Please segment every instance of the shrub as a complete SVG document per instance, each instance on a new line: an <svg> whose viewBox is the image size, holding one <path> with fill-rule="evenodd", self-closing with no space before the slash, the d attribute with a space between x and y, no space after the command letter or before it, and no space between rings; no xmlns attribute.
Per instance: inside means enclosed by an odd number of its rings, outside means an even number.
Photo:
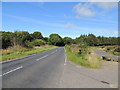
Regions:
<svg viewBox="0 0 120 90"><path fill-rule="evenodd" d="M81 43L79 47L80 48L78 54L86 54L88 50L88 48L87 44L83 43Z"/></svg>
<svg viewBox="0 0 120 90"><path fill-rule="evenodd" d="M46 43L44 40L40 39L35 39L34 41L30 42L31 41L26 41L25 44L25 46L30 48L34 46L39 46L47 44Z"/></svg>
<svg viewBox="0 0 120 90"><path fill-rule="evenodd" d="M116 52L120 52L120 47L117 47L117 49L116 47L114 51Z"/></svg>
<svg viewBox="0 0 120 90"><path fill-rule="evenodd" d="M25 41L25 46L29 48L32 48L33 47L33 43L29 41Z"/></svg>
<svg viewBox="0 0 120 90"><path fill-rule="evenodd" d="M43 40L39 39L34 39L36 40L32 41L32 45L34 46L38 46L45 45L47 43Z"/></svg>
<svg viewBox="0 0 120 90"><path fill-rule="evenodd" d="M104 46L100 47L103 48L104 48Z"/></svg>

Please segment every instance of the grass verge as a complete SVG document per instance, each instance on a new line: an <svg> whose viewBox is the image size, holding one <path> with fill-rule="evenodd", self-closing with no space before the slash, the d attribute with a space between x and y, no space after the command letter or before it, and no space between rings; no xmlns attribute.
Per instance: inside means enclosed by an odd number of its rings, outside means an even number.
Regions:
<svg viewBox="0 0 120 90"><path fill-rule="evenodd" d="M5 50L2 50L2 60L0 61L5 61L18 58L33 54L38 53L49 50L56 48L56 46L46 45L43 46L31 48L24 48L20 46L16 46L9 48Z"/></svg>
<svg viewBox="0 0 120 90"><path fill-rule="evenodd" d="M80 50L77 50L73 51L75 50L71 50L71 46L65 46L66 53L67 57L70 61L75 62L75 63L80 65L83 66L90 68L99 68L100 67L99 62L99 58L98 60L97 56L94 55L94 53L86 54L81 54L81 55L77 53L79 52L75 52ZM79 49L79 48L78 47L78 49Z"/></svg>

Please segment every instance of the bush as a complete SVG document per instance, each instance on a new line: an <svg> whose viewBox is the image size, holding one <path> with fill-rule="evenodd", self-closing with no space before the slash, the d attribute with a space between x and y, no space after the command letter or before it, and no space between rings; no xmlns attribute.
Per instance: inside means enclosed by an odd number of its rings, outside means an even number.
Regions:
<svg viewBox="0 0 120 90"><path fill-rule="evenodd" d="M111 50L109 49L111 48L107 47L107 51Z"/></svg>
<svg viewBox="0 0 120 90"><path fill-rule="evenodd" d="M120 47L117 47L117 49L116 47L114 51L116 52L120 52Z"/></svg>
<svg viewBox="0 0 120 90"><path fill-rule="evenodd" d="M100 47L103 48L104 48L104 46Z"/></svg>
<svg viewBox="0 0 120 90"><path fill-rule="evenodd" d="M32 48L33 46L32 42L28 41L25 41L25 46L29 48Z"/></svg>
<svg viewBox="0 0 120 90"><path fill-rule="evenodd" d="M34 46L39 46L47 44L46 43L44 40L40 39L35 39L34 41L30 42L31 41L26 41L25 43L26 47L29 47L30 48Z"/></svg>
<svg viewBox="0 0 120 90"><path fill-rule="evenodd" d="M81 43L79 47L80 48L78 54L86 54L88 50L88 48L87 44L83 43Z"/></svg>
<svg viewBox="0 0 120 90"><path fill-rule="evenodd" d="M32 43L33 46L38 46L45 45L47 43L43 40L39 39L35 39Z"/></svg>
<svg viewBox="0 0 120 90"><path fill-rule="evenodd" d="M72 47L73 46L65 45L66 54L69 61L70 59L71 61L81 65L84 66L92 68L98 68L99 66L99 65L98 61L94 55L90 54L85 54L87 50L87 46L85 50L81 49L83 48L79 49L79 47L76 47L80 50L76 53L76 51L71 49L75 49ZM90 50L89 53L91 53ZM83 55L83 53L84 53L84 54ZM92 55L92 56L91 57L91 55Z"/></svg>

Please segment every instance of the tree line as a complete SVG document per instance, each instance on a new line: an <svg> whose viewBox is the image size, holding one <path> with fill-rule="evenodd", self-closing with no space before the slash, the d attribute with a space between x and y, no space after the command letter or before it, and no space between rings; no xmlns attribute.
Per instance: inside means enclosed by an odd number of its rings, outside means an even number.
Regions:
<svg viewBox="0 0 120 90"><path fill-rule="evenodd" d="M110 37L96 36L93 34L84 35L80 35L80 36L74 39L73 39L70 37L66 37L62 38L61 36L57 34L52 34L48 36L50 37L44 37L41 32L36 32L30 33L26 31L21 31L9 32L1 31L0 33L2 33L2 47L3 49L7 48L11 46L19 45L24 47L28 47L39 46L47 44L52 45L59 46L63 46L67 44L83 44L83 43L89 46L93 46L106 45L118 45L118 37Z"/></svg>

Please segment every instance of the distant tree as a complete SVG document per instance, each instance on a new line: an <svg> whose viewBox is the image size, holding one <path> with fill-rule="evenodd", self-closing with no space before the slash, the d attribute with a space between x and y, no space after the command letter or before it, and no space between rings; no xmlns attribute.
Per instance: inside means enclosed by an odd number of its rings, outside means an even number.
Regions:
<svg viewBox="0 0 120 90"><path fill-rule="evenodd" d="M64 44L72 44L73 43L73 39L69 37L65 37L63 38Z"/></svg>
<svg viewBox="0 0 120 90"><path fill-rule="evenodd" d="M63 46L64 44L64 43L61 37L57 34L52 34L48 37L50 37L49 40L49 42L53 45L59 46Z"/></svg>
<svg viewBox="0 0 120 90"><path fill-rule="evenodd" d="M34 38L33 34L29 34L28 36L28 38L29 36L28 41L33 41L34 39Z"/></svg>
<svg viewBox="0 0 120 90"><path fill-rule="evenodd" d="M95 35L93 34L89 34L87 38L88 40L88 42L87 43L91 46L97 45L97 39Z"/></svg>
<svg viewBox="0 0 120 90"><path fill-rule="evenodd" d="M47 42L49 41L49 38L47 37L43 37L43 40Z"/></svg>
<svg viewBox="0 0 120 90"><path fill-rule="evenodd" d="M83 45L82 48L85 45L89 46L100 45L116 45L120 44L119 42L120 38L120 37L107 37L99 36L97 37L93 34L85 35L81 35L75 39L69 38L71 37L66 37L62 39L62 37L57 34L52 34L48 37L50 38L44 37L42 36L41 32L35 32L31 34L28 33L30 32L25 31L21 31L9 32L1 31L0 34L2 34L0 39L2 42L2 48L5 49L3 48L8 48L10 46L16 45L31 47L33 46L33 42L35 46L36 45L39 45L37 46L44 44L42 45L47 44L59 46L62 46L66 44L78 44Z"/></svg>
<svg viewBox="0 0 120 90"><path fill-rule="evenodd" d="M4 49L10 47L8 46L12 46L12 40L11 42L13 34L12 32L3 32L5 31L1 32L2 34L2 48Z"/></svg>
<svg viewBox="0 0 120 90"><path fill-rule="evenodd" d="M34 39L42 39L43 37L41 33L42 32L35 32L32 34Z"/></svg>
<svg viewBox="0 0 120 90"><path fill-rule="evenodd" d="M29 33L25 31L18 31L14 32L12 40L13 44L13 45L17 45L24 46L25 45L24 42L29 39Z"/></svg>

